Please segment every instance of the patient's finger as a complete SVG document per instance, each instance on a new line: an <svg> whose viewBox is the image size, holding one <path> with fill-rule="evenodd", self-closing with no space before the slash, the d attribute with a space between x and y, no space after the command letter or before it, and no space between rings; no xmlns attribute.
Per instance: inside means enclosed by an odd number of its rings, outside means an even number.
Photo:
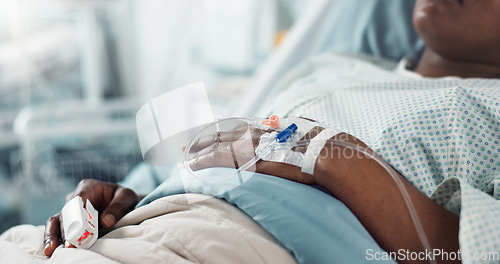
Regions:
<svg viewBox="0 0 500 264"><path fill-rule="evenodd" d="M217 143L224 142L231 142L236 141L241 138L246 130L243 131L241 130L237 131L223 132L217 132L212 135L206 136L198 139L198 141L191 147L190 152L190 153L197 152L201 150L211 146Z"/></svg>
<svg viewBox="0 0 500 264"><path fill-rule="evenodd" d="M196 152L190 152L190 153L188 157L190 159L203 156L208 154L212 152L221 151L226 148L228 148L231 143L229 142L217 142L213 144Z"/></svg>
<svg viewBox="0 0 500 264"><path fill-rule="evenodd" d="M122 218L126 214L134 208L137 203L138 203L139 199L136 193L130 189L121 187L119 187L114 194L113 198L109 204L104 210L101 215L100 220L101 225L105 228L110 228L114 226L118 220Z"/></svg>
<svg viewBox="0 0 500 264"><path fill-rule="evenodd" d="M212 167L219 167L238 168L237 158L233 152L227 151L217 151L215 152L211 152L207 154L202 156L198 156L192 159L188 162L189 167L194 171Z"/></svg>
<svg viewBox="0 0 500 264"><path fill-rule="evenodd" d="M49 219L46 224L45 228L44 237L44 243L45 245L44 250L44 254L49 257L53 254L54 250L61 244L61 223L60 218L61 214L59 213L50 218Z"/></svg>

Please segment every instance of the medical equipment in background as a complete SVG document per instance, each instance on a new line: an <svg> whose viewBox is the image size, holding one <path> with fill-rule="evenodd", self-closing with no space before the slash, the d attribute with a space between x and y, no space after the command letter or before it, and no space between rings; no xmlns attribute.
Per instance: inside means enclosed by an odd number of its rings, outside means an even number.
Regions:
<svg viewBox="0 0 500 264"><path fill-rule="evenodd" d="M0 233L1 233L11 226L17 224L20 220L21 213L19 209L19 202L21 194L17 191L11 180L11 177L9 176L8 169L0 165Z"/></svg>
<svg viewBox="0 0 500 264"><path fill-rule="evenodd" d="M76 196L68 202L63 208L61 212L62 214L62 224L65 240L78 248L85 249L89 248L97 241L98 235L98 212L94 208L92 204L89 200L86 199L85 208L81 196Z"/></svg>
<svg viewBox="0 0 500 264"><path fill-rule="evenodd" d="M120 0L64 0L60 3L76 10L79 14L78 24L80 29L81 39L83 42L81 46L81 54L83 70L85 93L84 97L87 102L94 105L100 103L104 97L104 91L107 79L106 68L105 66L106 62L103 58L105 58L105 47L104 34L99 22L97 11L105 9L122 1Z"/></svg>
<svg viewBox="0 0 500 264"><path fill-rule="evenodd" d="M4 39L0 45L0 133L1 137L0 144L1 148L16 146L18 141L12 129L13 122L19 110L23 107L32 103L38 103L42 101L49 102L66 99L72 97L77 97L80 92L80 86L76 84L79 80L74 72L78 67L78 41L75 29L64 20L60 23L52 24L43 19L36 17L46 23L36 21L38 25L34 26L34 19L25 14L25 1L8 1L2 3L2 11L7 13L4 17L5 30L10 33L10 37Z"/></svg>
<svg viewBox="0 0 500 264"><path fill-rule="evenodd" d="M206 149L210 151L217 151L217 148L212 148L212 142L207 143L207 139L212 139L214 144L225 143L220 141L220 137L230 137L233 142L240 138L246 138L250 140L246 142L253 148L253 144L252 127L261 128L262 120L257 118L253 120L245 118L227 118L209 124L193 137L187 145L184 151L184 168L194 177L204 181L226 180L237 179L243 184L242 171L255 172L255 164L273 152L283 148L291 149L295 147L316 147L322 150L325 145L317 146L312 146L311 140L300 140L296 141L290 140L292 135L298 128L294 123L287 128L279 130L274 140L263 146L264 151L259 152L255 151L253 158L249 158L249 154L245 152L247 161L243 163L238 159L237 155L233 152L231 159L227 164L232 164L235 170L231 173L222 176L213 174L214 178L200 177L190 166L190 160L200 158L193 155L197 152ZM405 203L417 233L424 248L429 252L433 251L411 199L401 177L379 156L370 150L350 142L329 139L324 142L332 146L351 149L366 156L374 160L387 171L397 185ZM314 161L319 157L319 150L317 155ZM434 259L430 263L436 263ZM244 179L249 180L248 176Z"/></svg>
<svg viewBox="0 0 500 264"><path fill-rule="evenodd" d="M0 142L0 148L3 148L2 149L14 146L17 144L17 139L15 135L12 130L12 126L16 116L18 112L16 111L11 110L9 111L5 110L0 112L0 136L2 139Z"/></svg>
<svg viewBox="0 0 500 264"><path fill-rule="evenodd" d="M23 109L19 114L14 123L14 130L20 138L23 174L23 186L27 187L32 193L51 193L59 191L67 185L73 185L83 178L92 178L107 181L116 182L122 179L131 168L142 159L139 151L134 118L138 105L134 100L111 100L102 106L91 109L86 108L87 102L77 101L56 104L51 107L32 107Z"/></svg>
<svg viewBox="0 0 500 264"><path fill-rule="evenodd" d="M24 188L23 182L25 178L22 173L19 142L22 141L13 129L16 118L22 107L44 103L51 104L55 102L77 97L81 94L80 77L77 73L78 65L78 45L77 32L67 17L58 14L53 16L41 11L40 7L47 7L41 1L7 1L1 1L1 8L4 36L0 44L0 167L6 167L2 188L9 188L8 191L1 190L3 203L0 207L0 231L17 224L26 223L43 224L44 221L31 221L34 216L40 215L46 218L48 213L55 211L52 205L57 194L53 192L42 196L32 197L33 193L41 192L35 183L32 189ZM50 7L43 11L53 11ZM9 195L8 199L4 199L3 195ZM59 189L59 193L67 189ZM64 197L58 197L63 201Z"/></svg>
<svg viewBox="0 0 500 264"><path fill-rule="evenodd" d="M12 154L16 152L18 148L17 144L17 140L12 130L12 124L16 116L17 112L13 111L8 111L0 111L0 192L0 233L1 233L11 226L19 223L21 213L19 209L19 201L21 198L21 193L17 190L13 180L11 161Z"/></svg>
<svg viewBox="0 0 500 264"><path fill-rule="evenodd" d="M19 91L28 73L34 81L47 83L63 75L76 68L78 63L78 46L77 35L73 27L68 25L56 25L32 34L28 36L21 36L17 39L0 45L0 96L15 93ZM29 62L31 66L24 65Z"/></svg>
<svg viewBox="0 0 500 264"><path fill-rule="evenodd" d="M14 130L20 139L20 150L18 162L19 174L14 176L17 186L23 189L22 221L26 223L42 224L55 212L59 211L64 204L64 196L73 190L78 182L85 178L91 178L103 181L118 182L122 180L134 166L142 161L137 135L134 118L139 105L135 100L108 100L101 107L89 108L87 103L80 100L56 104L47 107L33 106L22 110L14 122Z"/></svg>
<svg viewBox="0 0 500 264"><path fill-rule="evenodd" d="M56 100L37 99L35 85L39 84L31 69L38 68L31 53L21 53L25 59L27 81L21 89L22 102L19 107L24 106L11 123L20 148L12 155L11 166L13 173L12 179L17 188L25 194L20 202L23 223L43 224L48 217L64 205L64 196L73 189L81 179L92 178L104 181L117 182L123 179L132 168L142 160L136 135L134 116L139 104L135 99L105 99L110 84L108 78L109 72L105 54L104 31L101 21L101 12L124 1L85 1L57 1L59 9L63 4L66 8L59 13L64 15L64 22L77 22L77 27L71 27L71 41L66 49L59 48L60 51L70 50L78 65L78 58L83 62L81 75L73 73L78 84L76 92L70 94L71 86L65 83L64 90L56 90L64 96L58 96ZM52 82L45 84L47 91L57 85ZM63 41L60 45L69 44Z"/></svg>
<svg viewBox="0 0 500 264"><path fill-rule="evenodd" d="M276 16L278 3L274 0L241 0L237 2L230 0L202 0L197 2L197 6L195 11L199 17L197 21L199 30L195 47L195 51L203 63L208 65L212 68L225 72L242 74L251 73L266 56L272 48L275 36L278 29L278 22Z"/></svg>
<svg viewBox="0 0 500 264"><path fill-rule="evenodd" d="M245 88L241 95L233 101L233 105L228 108L227 116L254 116L261 105L266 102L268 94L281 78L291 69L306 58L317 52L318 46L318 42L321 37L321 29L332 7L335 3L335 0L316 0L308 2L310 5L298 21L292 27L285 37L282 43L274 53L268 58L264 64L259 67L255 75Z"/></svg>
<svg viewBox="0 0 500 264"><path fill-rule="evenodd" d="M278 26L278 16L286 16L285 12L279 12L277 3L284 2L279 0L241 0L236 2L229 0L175 0L169 1L153 0L144 2L141 7L137 9L139 19L137 34L140 41L140 52L137 57L138 85L146 93L143 98L147 100L162 93L171 88L179 87L195 81L202 80L206 83L208 92L212 99L220 100L220 104L211 103L214 109L220 106L222 114L228 110L227 101L240 91L243 85L272 50L275 37Z"/></svg>

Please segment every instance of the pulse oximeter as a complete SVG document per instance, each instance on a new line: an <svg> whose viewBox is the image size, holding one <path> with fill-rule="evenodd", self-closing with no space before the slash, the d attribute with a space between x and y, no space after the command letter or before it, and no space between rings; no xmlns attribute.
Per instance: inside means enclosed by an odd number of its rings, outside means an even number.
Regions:
<svg viewBox="0 0 500 264"><path fill-rule="evenodd" d="M76 196L65 205L62 210L62 218L65 240L72 244L77 248L88 249L96 242L98 235L98 213L94 208L89 200L86 200L86 205L84 208L82 199L80 196Z"/></svg>

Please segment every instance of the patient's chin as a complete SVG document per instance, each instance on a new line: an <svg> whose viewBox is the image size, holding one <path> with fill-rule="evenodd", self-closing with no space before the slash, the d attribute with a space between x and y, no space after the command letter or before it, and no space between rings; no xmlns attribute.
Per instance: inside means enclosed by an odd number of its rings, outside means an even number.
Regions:
<svg viewBox="0 0 500 264"><path fill-rule="evenodd" d="M435 4L434 1L418 1L415 6L413 17L413 23L416 30L422 39L427 42L426 39L431 38L441 37L444 35L455 35L462 31L457 31L457 24L459 24L461 15L459 10L455 10L455 8L451 8L447 5Z"/></svg>
<svg viewBox="0 0 500 264"><path fill-rule="evenodd" d="M416 17L414 20L415 27L419 35L425 43L427 47L442 57L455 60L466 60L469 53L469 46L464 39L465 37L456 33L456 31L452 25L439 21L434 21L430 18L424 17ZM474 56L478 56L476 52Z"/></svg>

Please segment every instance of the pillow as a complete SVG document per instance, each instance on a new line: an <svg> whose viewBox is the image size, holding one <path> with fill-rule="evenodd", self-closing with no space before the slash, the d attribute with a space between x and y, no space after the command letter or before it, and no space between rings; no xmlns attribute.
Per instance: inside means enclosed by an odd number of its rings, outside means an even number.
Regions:
<svg viewBox="0 0 500 264"><path fill-rule="evenodd" d="M317 48L318 52L362 53L385 58L397 61L406 56L414 57L419 55L424 46L423 42L419 37L413 27L412 20L413 7L416 0L336 0L324 25L320 34L321 38Z"/></svg>
<svg viewBox="0 0 500 264"><path fill-rule="evenodd" d="M158 178L166 178L166 180L145 198L138 206L141 206L161 197L187 192L209 194L213 194L237 206L250 216L282 243L285 248L292 252L298 263L330 263L334 261L340 263L370 263L369 259L376 254L380 256L384 252L348 208L332 196L319 189L279 178L257 173L242 172L240 177L247 180L235 188L226 188L234 183L234 178L221 181L214 180L220 175L234 174L234 170L225 168L212 168L197 172L200 177L207 180L200 181L185 175L181 177L176 170L153 168L148 171L144 170L136 170L141 174L133 175L139 178L151 177L150 173L159 173L164 175L153 177ZM396 263L393 261L381 261L381 263ZM227 186L224 181L229 181Z"/></svg>

